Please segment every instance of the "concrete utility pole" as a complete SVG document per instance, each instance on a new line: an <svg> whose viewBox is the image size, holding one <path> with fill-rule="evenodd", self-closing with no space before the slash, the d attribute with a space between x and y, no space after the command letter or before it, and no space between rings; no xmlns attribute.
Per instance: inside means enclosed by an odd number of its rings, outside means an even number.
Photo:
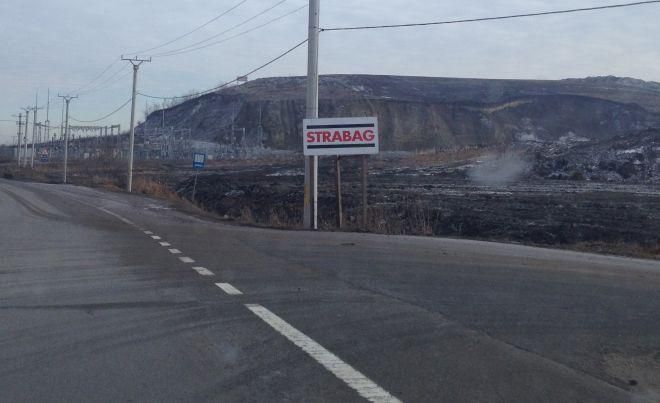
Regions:
<svg viewBox="0 0 660 403"><path fill-rule="evenodd" d="M23 124L22 119L22 113L19 113L18 118L18 134L17 147L16 149L18 166L20 167L21 152L21 148L22 124Z"/></svg>
<svg viewBox="0 0 660 403"><path fill-rule="evenodd" d="M64 116L65 106L65 102L64 98L62 102L61 115L60 136L60 140L62 140L64 135Z"/></svg>
<svg viewBox="0 0 660 403"><path fill-rule="evenodd" d="M35 106L33 109L34 113L33 114L33 121L32 136L31 159L31 168L34 168L35 144L37 132L37 114L38 110L44 109L38 107L38 94L37 92L35 99Z"/></svg>
<svg viewBox="0 0 660 403"><path fill-rule="evenodd" d="M27 167L27 162L28 142L28 138L29 118L29 114L32 109L31 107L25 107L27 108L22 108L25 112L26 113L25 118L25 125L24 136L23 140L24 146L23 159L24 159L23 163L23 167Z"/></svg>
<svg viewBox="0 0 660 403"><path fill-rule="evenodd" d="M31 150L30 165L32 169L34 166L35 142L35 139L37 127L37 121L36 123L37 116L37 112L38 110L36 104L35 106L33 116L32 137L31 146Z"/></svg>
<svg viewBox="0 0 660 403"><path fill-rule="evenodd" d="M308 67L306 101L306 118L311 119L318 118L318 95L319 79L318 70L319 48L319 37L320 29L319 24L320 0L310 0L309 5L308 57ZM305 229L318 229L318 192L317 188L318 176L318 156L305 157L304 211L303 223Z"/></svg>
<svg viewBox="0 0 660 403"><path fill-rule="evenodd" d="M134 156L135 118L135 114L137 90L137 82L139 67L143 62L151 62L151 58L147 59L140 59L136 56L135 58L124 58L122 55L122 60L129 61L133 66L133 76L132 101L130 127L129 150L128 176L127 185L127 191L132 193L133 164Z"/></svg>
<svg viewBox="0 0 660 403"><path fill-rule="evenodd" d="M49 118L50 100L50 90L48 89L46 113L45 130L44 138L45 142L49 141L50 139L50 122Z"/></svg>
<svg viewBox="0 0 660 403"><path fill-rule="evenodd" d="M67 182L68 156L68 146L69 124L69 105L71 100L79 97L77 96L72 96L68 95L64 96L58 94L58 98L59 97L63 98L66 103L66 110L64 138L64 158L63 179L63 183L66 184Z"/></svg>

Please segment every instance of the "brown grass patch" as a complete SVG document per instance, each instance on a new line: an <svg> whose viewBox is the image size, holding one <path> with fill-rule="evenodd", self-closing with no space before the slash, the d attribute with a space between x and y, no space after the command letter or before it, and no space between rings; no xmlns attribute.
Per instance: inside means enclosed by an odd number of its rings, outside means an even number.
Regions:
<svg viewBox="0 0 660 403"><path fill-rule="evenodd" d="M421 152L405 156L400 160L404 165L421 166L443 165L456 163L480 157L489 152L497 151L496 148L490 147L481 147L474 146L470 147L464 147L453 149L432 151L426 152Z"/></svg>
<svg viewBox="0 0 660 403"><path fill-rule="evenodd" d="M141 176L133 178L132 189L133 193L138 193L165 200L174 201L180 201L182 200L180 196L165 184L153 179L146 177Z"/></svg>

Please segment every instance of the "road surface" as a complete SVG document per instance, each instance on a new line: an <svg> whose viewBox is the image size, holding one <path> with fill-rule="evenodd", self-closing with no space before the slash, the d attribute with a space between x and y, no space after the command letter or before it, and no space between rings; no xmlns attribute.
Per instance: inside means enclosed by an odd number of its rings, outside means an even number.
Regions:
<svg viewBox="0 0 660 403"><path fill-rule="evenodd" d="M660 401L660 262L602 256L501 244L457 240L259 229L229 225L172 209L163 201L72 186L0 181L1 262L0 267L0 402L100 401L404 402L599 402Z"/></svg>

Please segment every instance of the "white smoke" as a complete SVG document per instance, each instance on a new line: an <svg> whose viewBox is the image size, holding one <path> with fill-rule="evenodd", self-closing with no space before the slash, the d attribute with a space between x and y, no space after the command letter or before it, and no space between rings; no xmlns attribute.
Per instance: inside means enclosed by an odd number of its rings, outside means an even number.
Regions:
<svg viewBox="0 0 660 403"><path fill-rule="evenodd" d="M486 155L481 157L478 165L470 169L468 174L471 180L479 184L486 185L500 185L515 182L530 168L530 164L519 155L511 152L507 152L500 155Z"/></svg>

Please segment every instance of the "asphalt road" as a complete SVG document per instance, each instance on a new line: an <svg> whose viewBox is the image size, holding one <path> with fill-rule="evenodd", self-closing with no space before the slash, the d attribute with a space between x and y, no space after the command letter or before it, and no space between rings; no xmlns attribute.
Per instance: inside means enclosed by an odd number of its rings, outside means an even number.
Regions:
<svg viewBox="0 0 660 403"><path fill-rule="evenodd" d="M196 401L313 402L319 401L492 402L605 402L660 401L660 262L610 257L501 244L442 239L270 230L233 226L174 210L162 201L71 186L32 184L0 180L0 402L132 401Z"/></svg>

